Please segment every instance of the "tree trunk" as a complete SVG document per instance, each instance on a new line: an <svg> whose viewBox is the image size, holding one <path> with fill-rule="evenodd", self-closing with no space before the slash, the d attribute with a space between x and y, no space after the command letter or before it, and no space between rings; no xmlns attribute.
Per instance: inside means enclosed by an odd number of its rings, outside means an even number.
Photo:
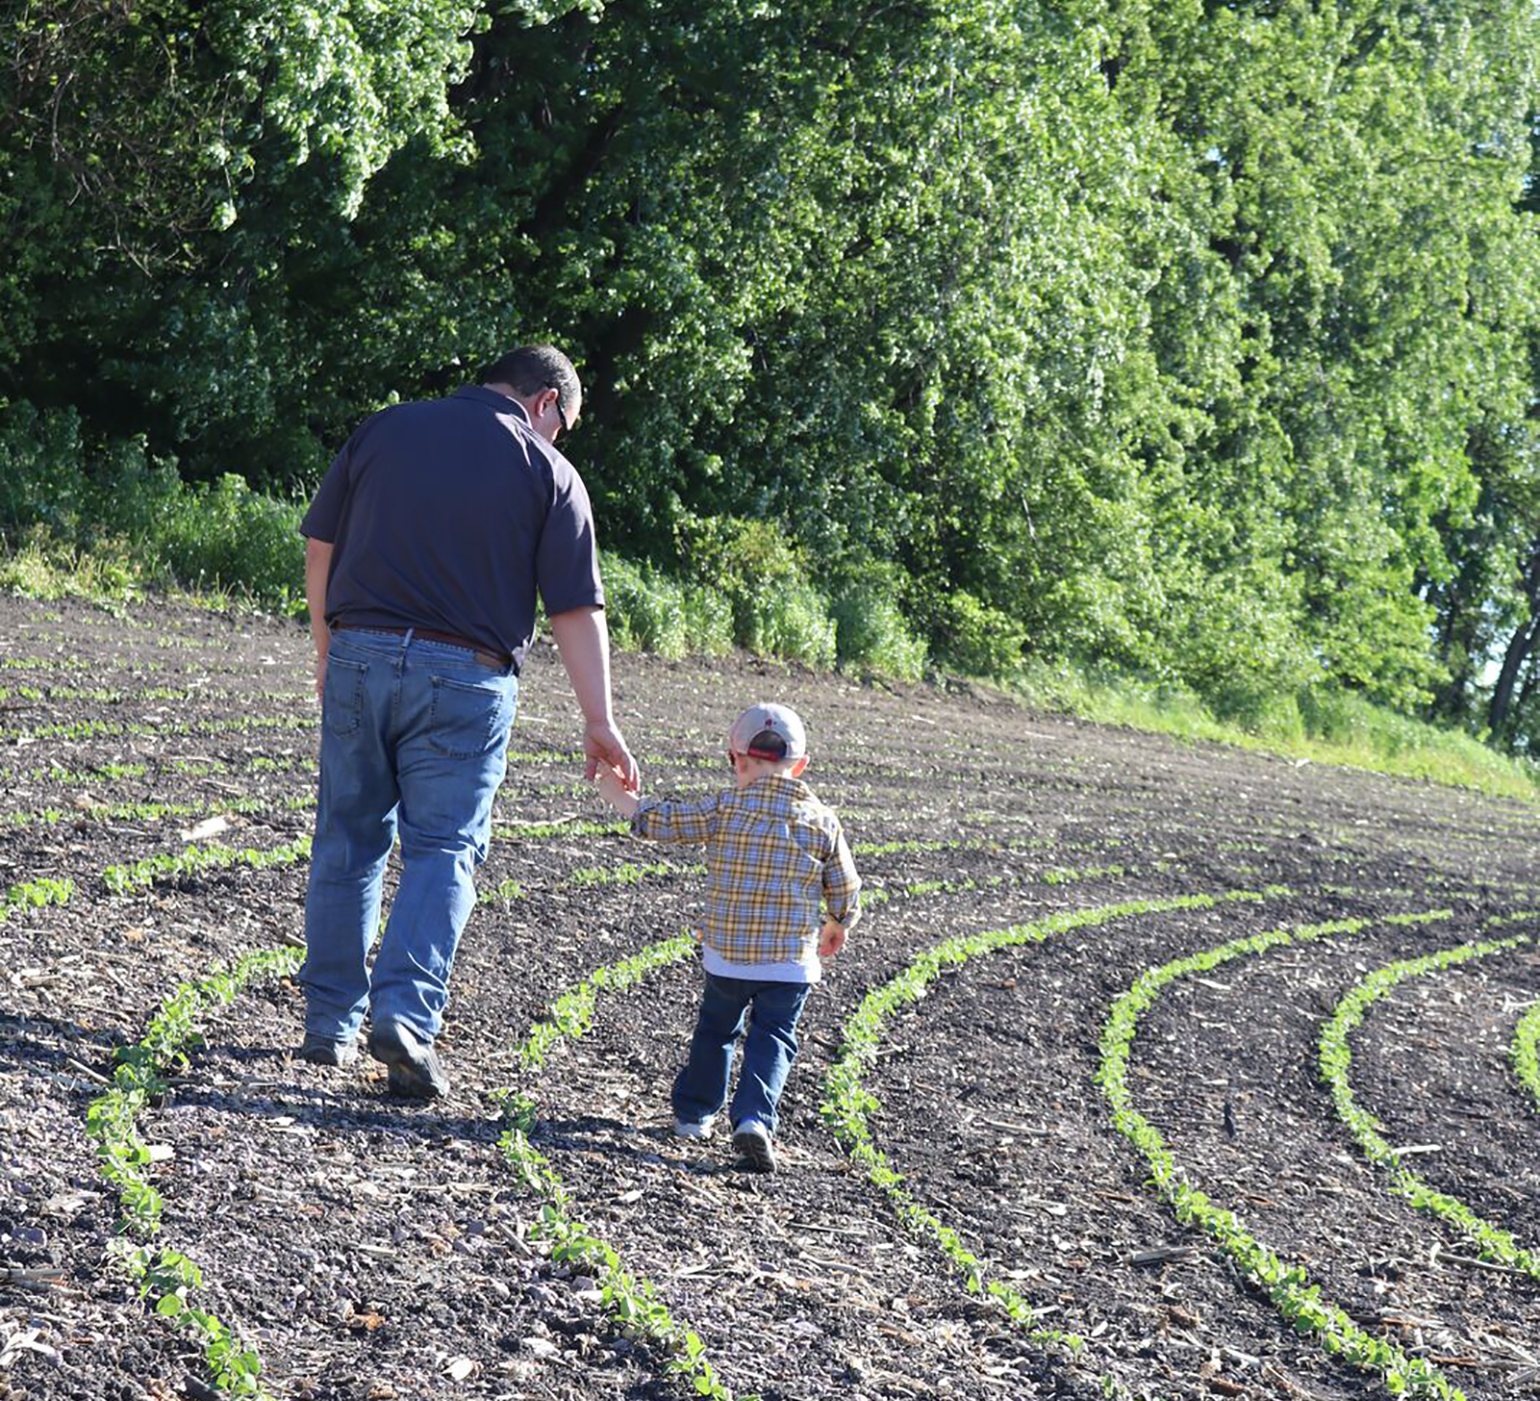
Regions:
<svg viewBox="0 0 1540 1401"><path fill-rule="evenodd" d="M1516 631L1509 643L1488 710L1488 728L1495 737L1502 734L1512 706L1513 692L1524 663L1540 640L1540 539L1533 542L1531 558L1524 579L1525 592L1529 603L1529 617Z"/></svg>

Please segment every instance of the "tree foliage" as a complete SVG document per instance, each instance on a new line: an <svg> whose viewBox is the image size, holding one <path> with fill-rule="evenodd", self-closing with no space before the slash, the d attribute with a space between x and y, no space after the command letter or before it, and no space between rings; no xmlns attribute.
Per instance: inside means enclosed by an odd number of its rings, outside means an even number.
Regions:
<svg viewBox="0 0 1540 1401"><path fill-rule="evenodd" d="M1540 512L1533 416L1540 294L1529 171L1540 20L1523 0L1057 0L832 4L825 0L553 0L306 3L19 3L0 119L0 211L10 256L0 280L0 398L77 418L103 465L131 438L196 481L238 472L259 489L307 490L358 417L395 397L442 392L516 341L550 337L573 351L590 392L575 454L597 497L607 544L688 577L709 575L717 542L780 530L849 631L861 597L900 609L940 655L1004 666L1023 652L1105 659L1193 687L1235 717L1324 679L1478 727L1489 719L1501 661L1515 657L1500 728L1517 742L1540 731Z"/></svg>

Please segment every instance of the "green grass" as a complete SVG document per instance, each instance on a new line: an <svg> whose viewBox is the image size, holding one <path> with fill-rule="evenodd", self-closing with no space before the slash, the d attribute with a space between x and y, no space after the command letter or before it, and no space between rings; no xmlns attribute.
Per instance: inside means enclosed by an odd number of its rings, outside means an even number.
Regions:
<svg viewBox="0 0 1540 1401"><path fill-rule="evenodd" d="M18 544L0 545L0 592L49 602L72 598L88 601L114 612L156 598L217 612L270 609L286 600L257 597L250 590L205 579L191 585L173 579L163 568L149 566L125 545L115 547L76 548L34 533ZM290 599L288 607L275 610L293 615L298 606Z"/></svg>
<svg viewBox="0 0 1540 1401"><path fill-rule="evenodd" d="M1322 691L1299 697L1284 697L1247 723L1219 718L1191 691L1066 663L1029 668L1015 677L1008 688L1026 703L1038 709L1072 714L1088 720L1199 741L1210 741L1281 755L1296 761L1338 765L1470 789L1540 805L1540 767L1492 749L1469 734L1406 717L1347 693Z"/></svg>

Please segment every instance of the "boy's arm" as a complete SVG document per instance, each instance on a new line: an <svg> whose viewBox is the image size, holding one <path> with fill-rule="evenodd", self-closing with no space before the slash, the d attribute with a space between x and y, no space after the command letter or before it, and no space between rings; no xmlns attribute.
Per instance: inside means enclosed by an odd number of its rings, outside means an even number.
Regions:
<svg viewBox="0 0 1540 1401"><path fill-rule="evenodd" d="M713 837L717 829L719 794L713 794L691 801L647 800L639 804L631 819L631 829L634 836L663 843L705 842Z"/></svg>
<svg viewBox="0 0 1540 1401"><path fill-rule="evenodd" d="M823 866L822 879L827 918L846 932L860 919L859 894L861 883L842 829L835 827L833 850Z"/></svg>

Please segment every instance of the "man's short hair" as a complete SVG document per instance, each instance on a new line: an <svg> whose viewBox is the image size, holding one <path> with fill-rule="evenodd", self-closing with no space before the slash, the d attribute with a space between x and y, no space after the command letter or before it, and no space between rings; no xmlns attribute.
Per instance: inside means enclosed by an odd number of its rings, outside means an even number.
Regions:
<svg viewBox="0 0 1540 1401"><path fill-rule="evenodd" d="M547 388L556 389L560 407L569 424L575 423L581 399L581 386L575 367L565 354L552 345L528 345L509 351L485 370L481 378L483 384L507 384L522 398L527 398Z"/></svg>

